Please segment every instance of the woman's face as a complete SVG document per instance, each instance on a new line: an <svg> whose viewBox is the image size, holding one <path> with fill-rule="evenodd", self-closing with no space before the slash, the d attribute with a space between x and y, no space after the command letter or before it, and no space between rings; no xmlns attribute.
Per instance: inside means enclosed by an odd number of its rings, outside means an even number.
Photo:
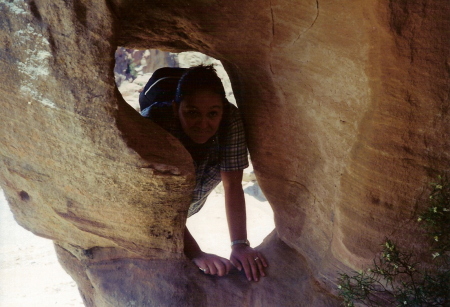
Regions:
<svg viewBox="0 0 450 307"><path fill-rule="evenodd" d="M201 91L190 96L186 96L179 105L174 103L176 113L180 121L183 130L190 139L196 143L201 144L206 143L218 130L223 114L224 108L221 96L215 93L208 91Z"/></svg>

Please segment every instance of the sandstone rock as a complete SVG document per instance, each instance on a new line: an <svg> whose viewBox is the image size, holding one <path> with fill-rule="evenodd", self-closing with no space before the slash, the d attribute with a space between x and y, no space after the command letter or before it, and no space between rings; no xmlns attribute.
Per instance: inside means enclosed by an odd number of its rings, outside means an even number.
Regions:
<svg viewBox="0 0 450 307"><path fill-rule="evenodd" d="M150 257L161 255L178 258L182 250L182 232L188 200L185 193L192 186L193 168L187 151L172 137L144 119L121 99L115 86L111 67L112 59L103 55L113 55L111 20L104 5L96 4L90 9L85 8L83 18L77 8L56 7L46 2L29 4L19 1L1 3L3 12L1 39L7 48L2 54L4 70L11 73L2 75L2 86L1 157L2 186L19 223L34 233L86 249L93 247L125 247L142 256ZM146 142L138 141L145 135ZM106 14L102 19L96 14ZM180 152L174 158L172 152Z"/></svg>
<svg viewBox="0 0 450 307"><path fill-rule="evenodd" d="M277 238L276 233L272 233L260 247L261 251L277 266L270 270L270 277L264 278L257 283L248 282L243 274L234 269L227 277L210 276L200 273L193 263L185 260L173 260L161 259L149 260L130 256L120 252L116 249L94 249L90 255L74 259L73 253L57 246L57 251L60 262L75 279L80 286L82 294L88 306L215 306L219 307L238 306L336 306L336 299L325 291L319 283L315 281L302 258L299 254ZM279 286L289 284L289 288Z"/></svg>
<svg viewBox="0 0 450 307"><path fill-rule="evenodd" d="M18 222L35 233L56 240L61 262L77 281L88 306L164 305L199 306L338 306L334 296L336 271L357 268L370 262L381 240L388 235L407 245L414 244L414 217L417 199L423 197L423 187L436 173L448 170L450 139L448 106L450 11L447 1L270 1L155 1L138 3L129 0L113 1L54 2L43 0L26 2L16 0L0 3L0 53L2 109L0 123L0 182ZM243 112L255 174L275 212L276 230L261 247L270 261L269 276L259 283L247 283L240 274L219 278L203 276L182 254L182 231L193 181L193 168L188 154L177 141L156 126L148 123L123 101L114 84L114 52L118 46L140 49L156 48L174 52L196 50L221 60L230 76L238 105Z"/></svg>

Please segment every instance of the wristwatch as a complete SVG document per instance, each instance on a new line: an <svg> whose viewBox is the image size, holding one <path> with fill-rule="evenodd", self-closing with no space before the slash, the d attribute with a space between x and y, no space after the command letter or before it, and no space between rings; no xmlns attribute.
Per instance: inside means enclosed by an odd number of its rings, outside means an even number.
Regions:
<svg viewBox="0 0 450 307"><path fill-rule="evenodd" d="M250 242L246 239L244 240L236 240L231 242L231 247L237 244L247 244L245 245L250 246Z"/></svg>

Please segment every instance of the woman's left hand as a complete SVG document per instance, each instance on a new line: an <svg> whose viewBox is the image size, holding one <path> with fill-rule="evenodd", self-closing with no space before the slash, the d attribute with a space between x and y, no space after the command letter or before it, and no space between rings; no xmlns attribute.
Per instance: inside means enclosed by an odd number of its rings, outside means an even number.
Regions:
<svg viewBox="0 0 450 307"><path fill-rule="evenodd" d="M251 280L258 281L259 277L263 277L266 276L264 270L268 265L268 264L264 256L259 252L249 246L245 244L237 244L232 247L232 252L230 258L231 263L240 271L243 269L248 280L251 281Z"/></svg>

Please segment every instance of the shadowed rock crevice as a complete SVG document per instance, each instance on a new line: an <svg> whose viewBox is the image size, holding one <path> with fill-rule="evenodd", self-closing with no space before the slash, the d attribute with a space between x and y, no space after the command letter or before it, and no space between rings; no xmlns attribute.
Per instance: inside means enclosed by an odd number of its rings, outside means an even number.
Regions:
<svg viewBox="0 0 450 307"><path fill-rule="evenodd" d="M448 103L449 89L449 7L447 1L413 1L402 4L390 1L320 1L320 15L317 1L145 1L137 5L135 1L85 1L78 3L37 0L32 2L10 1L0 3L0 54L2 111L0 117L0 183L18 223L37 234L56 240L61 262L78 283L87 306L161 305L173 303L180 306L338 306L334 294L337 270L358 269L370 263L377 246L387 234L406 246L417 244L411 218L422 189L434 174L448 170L450 148ZM268 277L257 283L249 283L237 272L223 278L203 276L183 254L183 229L194 179L191 157L178 141L160 128L144 119L122 99L114 83L114 56L117 46L139 49L161 49L175 52L194 50L210 55L222 61L230 77L238 104L243 114L252 161L258 181L275 213L276 230L261 246L271 264ZM92 259L83 258L84 251L90 251Z"/></svg>

